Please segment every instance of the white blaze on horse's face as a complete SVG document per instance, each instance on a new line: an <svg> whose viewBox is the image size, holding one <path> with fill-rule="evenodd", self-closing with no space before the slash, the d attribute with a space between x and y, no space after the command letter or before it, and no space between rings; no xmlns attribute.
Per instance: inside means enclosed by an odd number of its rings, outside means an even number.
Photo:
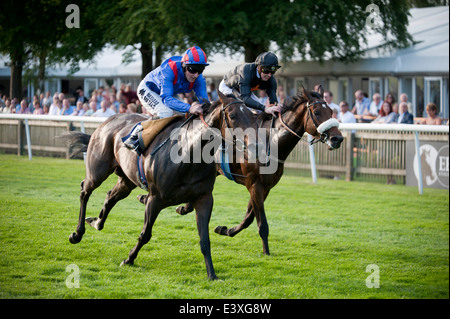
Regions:
<svg viewBox="0 0 450 319"><path fill-rule="evenodd" d="M241 105L240 108L240 110L243 114L244 112L244 106Z"/></svg>

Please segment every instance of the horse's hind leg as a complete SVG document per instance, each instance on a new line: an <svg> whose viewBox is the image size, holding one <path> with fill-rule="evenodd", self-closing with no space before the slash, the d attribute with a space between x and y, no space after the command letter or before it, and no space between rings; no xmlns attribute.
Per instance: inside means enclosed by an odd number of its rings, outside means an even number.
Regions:
<svg viewBox="0 0 450 319"><path fill-rule="evenodd" d="M99 157L91 153L86 162L86 178L81 182L80 205L80 210L78 223L76 231L69 236L69 241L73 244L79 243L81 240L85 232L85 226L86 208L89 198L93 191L101 185L114 170L112 159L104 158Z"/></svg>
<svg viewBox="0 0 450 319"><path fill-rule="evenodd" d="M191 203L187 203L183 206L179 206L176 208L176 212L181 215L185 215L193 211L194 209L192 204ZM138 201L145 205L147 198L148 195L138 195L137 197Z"/></svg>
<svg viewBox="0 0 450 319"><path fill-rule="evenodd" d="M109 213L116 203L121 200L127 197L136 186L121 172L117 172L117 169L116 172L119 176L118 180L116 184L108 193L98 218L94 217L86 218L86 222L91 226L98 230L102 230L105 222Z"/></svg>
<svg viewBox="0 0 450 319"><path fill-rule="evenodd" d="M129 256L126 260L122 261L121 266L129 264L133 264L141 248L147 243L148 243L151 238L152 234L152 228L155 221L161 209L160 200L155 196L149 196L146 201L145 217L144 222L144 226L139 237L138 242L134 248L130 251Z"/></svg>
<svg viewBox="0 0 450 319"><path fill-rule="evenodd" d="M86 206L93 189L90 189L86 190L85 187L85 181L84 179L81 183L80 204L80 212L79 216L78 225L76 231L69 236L69 241L73 244L79 243L81 240L85 232L84 219L85 218Z"/></svg>
<svg viewBox="0 0 450 319"><path fill-rule="evenodd" d="M191 203L187 203L183 206L179 206L176 208L176 212L181 215L185 215L193 211L194 209L192 204Z"/></svg>

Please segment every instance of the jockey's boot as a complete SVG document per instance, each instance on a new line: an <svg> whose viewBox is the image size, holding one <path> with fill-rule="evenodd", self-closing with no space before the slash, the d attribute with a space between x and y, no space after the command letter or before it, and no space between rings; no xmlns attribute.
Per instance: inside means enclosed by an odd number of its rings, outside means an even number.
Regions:
<svg viewBox="0 0 450 319"><path fill-rule="evenodd" d="M123 138L122 139L122 140L127 148L132 149L134 149L140 156L144 151L145 149L144 144L142 138L140 138L140 134L143 130L143 128L140 122L139 123L135 125L130 133L130 134Z"/></svg>

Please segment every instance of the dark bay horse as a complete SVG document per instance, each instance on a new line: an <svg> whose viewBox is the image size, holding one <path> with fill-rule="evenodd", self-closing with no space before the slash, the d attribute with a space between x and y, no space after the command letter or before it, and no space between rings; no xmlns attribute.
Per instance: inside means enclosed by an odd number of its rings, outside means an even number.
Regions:
<svg viewBox="0 0 450 319"><path fill-rule="evenodd" d="M148 184L148 195L140 201L146 204L144 226L137 243L122 264L133 264L140 250L151 238L153 225L160 211L169 206L190 202L196 211L201 251L204 256L208 278L216 279L211 257L209 234L208 228L213 205L213 186L217 175L215 162L198 161L193 163L173 160L173 148L187 150L191 152L204 148L209 142L201 137L207 131L217 127L223 135L225 129L229 126L245 128L253 125L251 112L242 107L243 102L221 96L224 99L209 105L209 112L204 118L204 123L197 120L188 122L181 117L164 128L151 143L143 155L142 165ZM76 230L68 239L74 244L80 242L85 232L85 222L98 230L102 229L109 213L116 203L129 195L132 190L141 184L138 174L138 155L124 146L121 140L137 122L147 120L145 116L120 114L108 118L91 136L81 133L69 133L65 136L71 146L78 147L78 153L87 150L86 163L86 175L81 184L79 223ZM117 184L108 193L98 218L86 218L86 206L92 192L102 184L112 172L118 175ZM175 130L185 123L182 141L176 138L164 143ZM152 154L157 147L158 151ZM240 141L245 145L246 141Z"/></svg>
<svg viewBox="0 0 450 319"><path fill-rule="evenodd" d="M287 99L282 108L282 114L272 121L272 117L262 114L262 121L257 119L258 127L265 128L266 133L272 149L277 146L277 155L272 153L269 157L269 162L276 165L272 173L264 173L261 169L267 166L267 163L230 163L230 168L236 182L245 186L250 194L250 198L245 216L242 222L234 227L219 226L215 228L215 233L232 237L250 225L256 216L259 233L262 240L264 254L270 255L268 243L269 229L264 208L264 202L272 188L278 183L284 172L284 163L286 159L302 137L306 131L314 138L313 143L321 141L327 144L330 150L339 148L343 138L338 128L338 122L332 118L332 111L323 99L323 88L317 84L314 91L308 91L303 88L300 95ZM192 205L188 204L177 208L177 212L184 215L192 210ZM223 174L222 169L218 166L218 172ZM274 132L269 136L270 131Z"/></svg>

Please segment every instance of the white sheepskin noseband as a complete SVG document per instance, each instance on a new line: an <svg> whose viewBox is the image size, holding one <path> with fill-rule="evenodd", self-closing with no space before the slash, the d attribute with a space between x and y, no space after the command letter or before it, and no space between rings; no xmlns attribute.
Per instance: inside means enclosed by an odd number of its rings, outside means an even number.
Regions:
<svg viewBox="0 0 450 319"><path fill-rule="evenodd" d="M321 134L325 133L327 131L333 127L339 127L339 123L335 118L331 118L321 124L317 127L317 131Z"/></svg>

